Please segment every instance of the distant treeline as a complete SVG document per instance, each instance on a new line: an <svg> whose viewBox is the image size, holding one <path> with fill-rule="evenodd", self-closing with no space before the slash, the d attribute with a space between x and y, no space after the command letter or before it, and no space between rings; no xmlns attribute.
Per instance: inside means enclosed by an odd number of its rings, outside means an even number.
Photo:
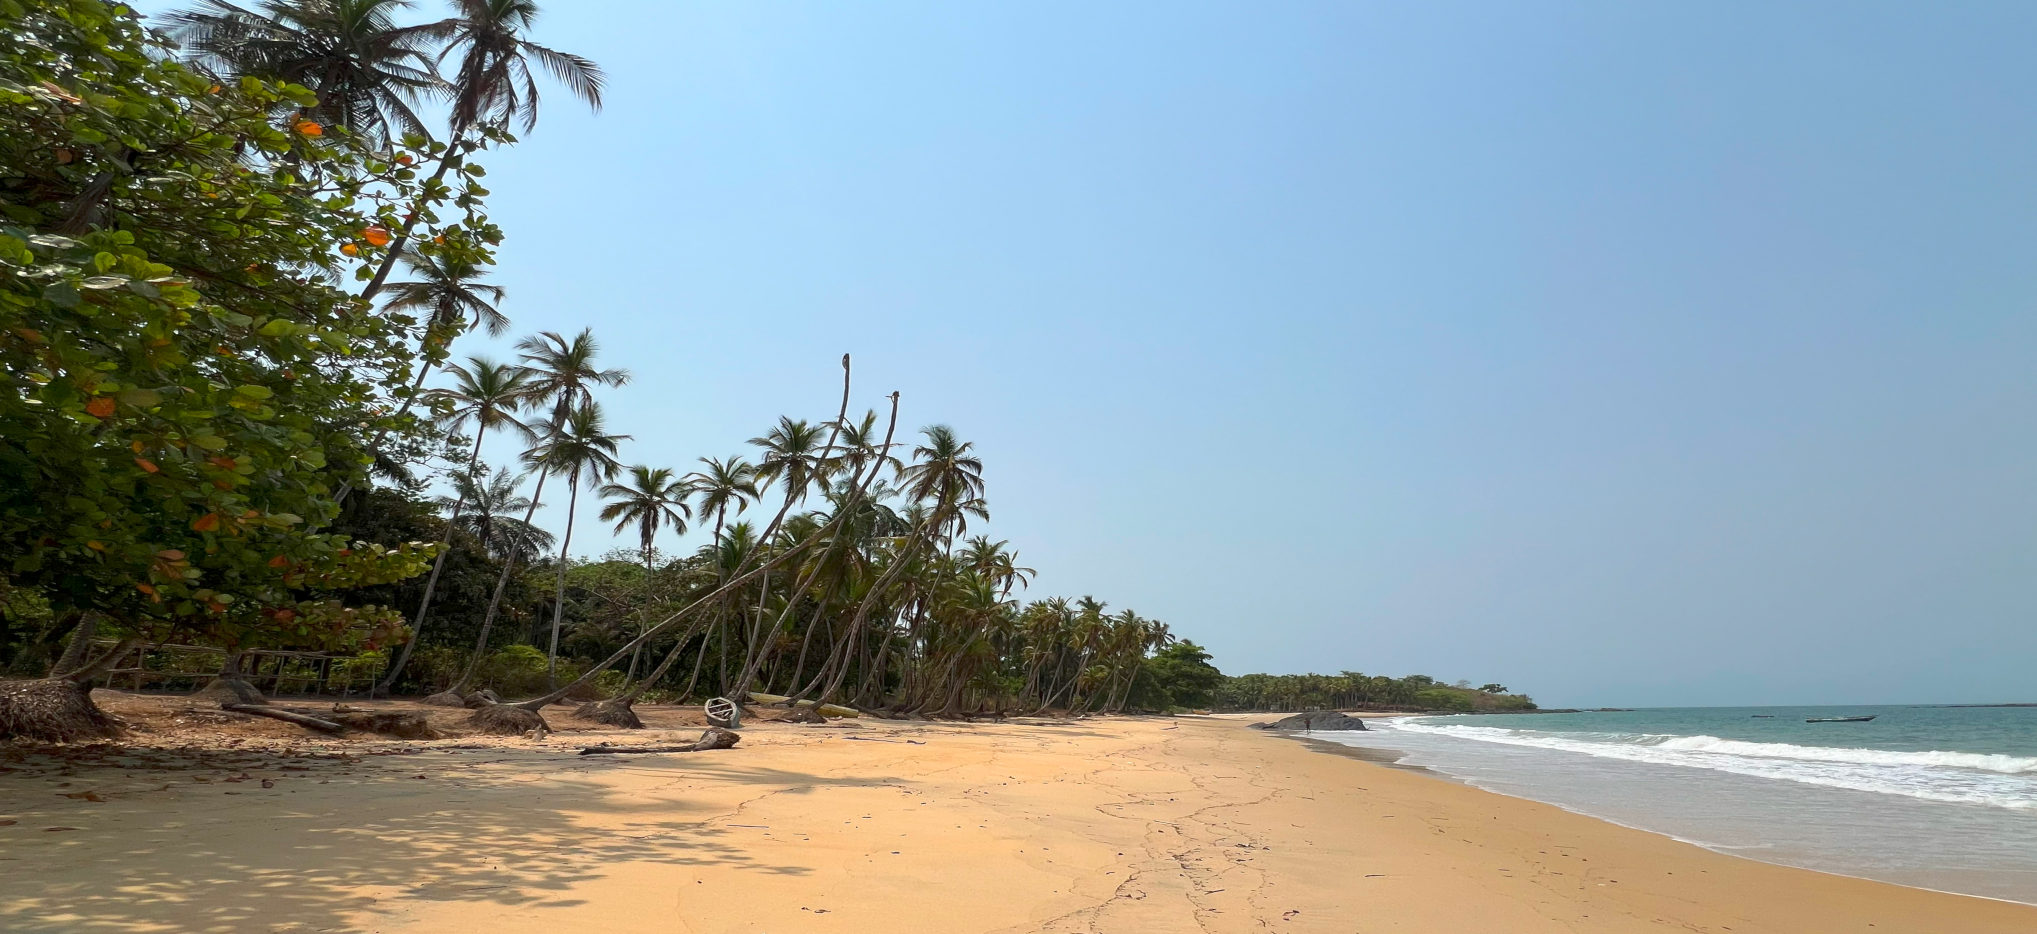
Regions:
<svg viewBox="0 0 2037 934"><path fill-rule="evenodd" d="M1504 685L1490 684L1472 688L1467 681L1446 685L1425 674L1394 678L1347 671L1337 675L1309 674L1272 675L1252 674L1225 677L1215 691L1214 708L1231 711L1292 711L1384 707L1473 712L1532 710L1537 707L1529 696L1512 693Z"/></svg>

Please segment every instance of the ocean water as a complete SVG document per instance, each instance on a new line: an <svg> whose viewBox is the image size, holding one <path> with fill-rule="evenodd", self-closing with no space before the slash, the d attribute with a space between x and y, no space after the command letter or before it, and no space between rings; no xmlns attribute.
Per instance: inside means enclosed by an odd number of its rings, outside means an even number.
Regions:
<svg viewBox="0 0 2037 934"><path fill-rule="evenodd" d="M1419 765L1488 790L1544 802L1743 857L1946 891L2037 904L2037 708L1859 707L1674 708L1570 714L1415 717L1372 722L1371 733L1313 733L1317 739L1400 752L1404 764ZM1867 723L1805 723L1806 718L1872 714L1877 718Z"/></svg>

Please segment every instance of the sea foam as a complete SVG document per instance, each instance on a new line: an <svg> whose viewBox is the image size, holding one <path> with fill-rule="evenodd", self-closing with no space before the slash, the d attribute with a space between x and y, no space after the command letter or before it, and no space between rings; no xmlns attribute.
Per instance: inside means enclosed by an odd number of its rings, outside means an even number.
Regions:
<svg viewBox="0 0 2037 934"><path fill-rule="evenodd" d="M1390 729L1659 765L1707 769L1751 776L1938 801L1978 804L2021 810L2037 810L2037 758L1952 751L1898 751L1729 740L1714 736L1583 732L1561 733L1398 720L1390 723Z"/></svg>

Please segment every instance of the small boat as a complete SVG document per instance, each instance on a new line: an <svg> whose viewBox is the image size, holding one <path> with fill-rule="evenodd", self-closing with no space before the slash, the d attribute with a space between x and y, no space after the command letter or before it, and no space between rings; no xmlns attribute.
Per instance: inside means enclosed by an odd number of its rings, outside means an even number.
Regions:
<svg viewBox="0 0 2037 934"><path fill-rule="evenodd" d="M1863 722L1874 720L1876 715L1869 715L1867 716L1835 717L1825 718L1806 718L1805 723Z"/></svg>
<svg viewBox="0 0 2037 934"><path fill-rule="evenodd" d="M1774 718L1774 715L1751 715L1751 718L1760 719L1769 719Z"/></svg>

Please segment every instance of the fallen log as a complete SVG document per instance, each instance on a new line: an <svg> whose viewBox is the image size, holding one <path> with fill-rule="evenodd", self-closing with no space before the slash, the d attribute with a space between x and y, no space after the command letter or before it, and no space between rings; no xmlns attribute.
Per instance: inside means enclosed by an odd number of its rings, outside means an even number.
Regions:
<svg viewBox="0 0 2037 934"><path fill-rule="evenodd" d="M734 747L740 739L740 733L716 727L711 727L701 734L701 738L692 744L659 746L623 746L603 745L584 748L579 752L580 756L597 755L672 753L693 752Z"/></svg>
<svg viewBox="0 0 2037 934"><path fill-rule="evenodd" d="M224 710L276 719L309 729L337 735L345 730L345 726L339 723L264 705L237 703L220 704Z"/></svg>

